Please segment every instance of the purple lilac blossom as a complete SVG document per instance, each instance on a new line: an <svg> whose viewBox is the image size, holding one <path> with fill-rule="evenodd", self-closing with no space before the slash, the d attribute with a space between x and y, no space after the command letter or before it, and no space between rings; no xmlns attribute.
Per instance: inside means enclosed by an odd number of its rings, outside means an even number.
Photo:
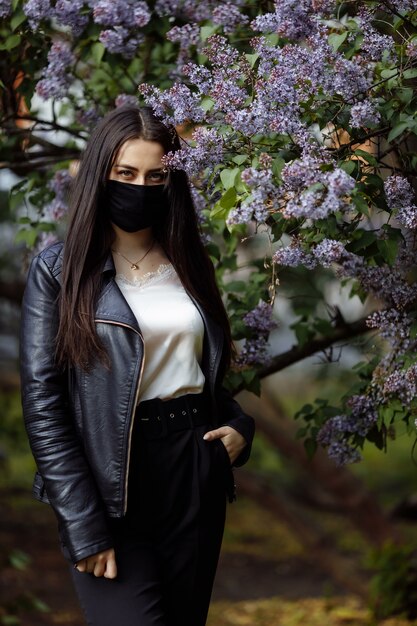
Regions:
<svg viewBox="0 0 417 626"><path fill-rule="evenodd" d="M331 267L334 262L339 262L342 257L346 255L346 251L344 245L339 241L325 238L323 241L313 248L312 253L316 259L319 264L326 268Z"/></svg>
<svg viewBox="0 0 417 626"><path fill-rule="evenodd" d="M68 208L67 197L72 178L68 171L64 169L62 170L58 170L48 184L48 188L54 192L55 198L46 206L44 211L46 216L54 221L59 221L66 213Z"/></svg>
<svg viewBox="0 0 417 626"><path fill-rule="evenodd" d="M11 12L12 7L12 3L11 0L0 0L0 18L4 18L8 16Z"/></svg>
<svg viewBox="0 0 417 626"><path fill-rule="evenodd" d="M277 322L272 318L273 312L273 307L268 303L261 300L257 306L243 317L243 321L247 327L262 334L267 334L278 326Z"/></svg>
<svg viewBox="0 0 417 626"><path fill-rule="evenodd" d="M242 181L251 191L250 195L239 205L230 212L226 221L228 225L247 223L252 219L258 222L263 222L268 218L274 203L277 198L277 191L272 179L272 169L257 170L254 168L248 168L242 171L241 177Z"/></svg>
<svg viewBox="0 0 417 626"><path fill-rule="evenodd" d="M40 21L44 19L54 17L54 10L51 5L50 0L28 0L23 7L24 12L28 18L29 24L32 30L36 30L39 26Z"/></svg>
<svg viewBox="0 0 417 626"><path fill-rule="evenodd" d="M59 23L70 27L75 37L81 34L88 22L88 16L80 13L84 4L84 0L57 0L55 7L55 17Z"/></svg>
<svg viewBox="0 0 417 626"><path fill-rule="evenodd" d="M95 126L102 117L97 108L93 106L87 109L81 109L76 112L76 119L78 123L88 128L89 129Z"/></svg>
<svg viewBox="0 0 417 626"><path fill-rule="evenodd" d="M116 54L120 54L126 58L133 58L139 44L143 41L143 37L139 34L133 37L130 34L129 30L121 26L115 26L114 29L102 30L99 37L100 42L107 48L110 53Z"/></svg>
<svg viewBox="0 0 417 626"><path fill-rule="evenodd" d="M198 45L200 38L200 28L198 24L186 24L182 26L176 26L169 30L166 34L167 39L175 43L179 43L181 48L188 48L192 45Z"/></svg>
<svg viewBox="0 0 417 626"><path fill-rule="evenodd" d="M270 357L268 353L268 343L266 337L262 336L254 338L246 339L242 348L236 360L236 364L241 367L257 365L265 365L270 361Z"/></svg>
<svg viewBox="0 0 417 626"><path fill-rule="evenodd" d="M394 41L391 36L382 34L375 29L372 25L372 20L374 19L374 15L365 7L360 7L358 15L363 36L363 40L361 46L361 53L368 59L373 62L377 62L381 60L384 54L388 53L388 57L392 57L394 46Z"/></svg>
<svg viewBox="0 0 417 626"><path fill-rule="evenodd" d="M388 205L390 209L401 208L407 207L413 204L415 195L409 182L405 177L397 175L389 176L384 183L384 189Z"/></svg>
<svg viewBox="0 0 417 626"><path fill-rule="evenodd" d="M117 96L115 100L115 107L117 108L125 105L136 106L138 105L138 98L134 95L122 93Z"/></svg>
<svg viewBox="0 0 417 626"><path fill-rule="evenodd" d="M66 95L71 82L71 77L67 71L69 66L75 62L75 58L70 46L67 42L61 41L55 41L48 54L48 64L43 72L43 78L36 84L36 91L38 95L44 99L52 98L61 99Z"/></svg>
<svg viewBox="0 0 417 626"><path fill-rule="evenodd" d="M417 59L417 40L415 39L414 39L408 43L406 48L406 52L407 56L411 59Z"/></svg>
<svg viewBox="0 0 417 626"><path fill-rule="evenodd" d="M362 458L360 453L357 448L352 446L346 441L341 440L333 442L329 445L327 452L329 457L334 461L337 466L342 466L359 462Z"/></svg>
<svg viewBox="0 0 417 626"><path fill-rule="evenodd" d="M409 407L416 397L417 391L417 366L414 365L405 370L392 372L385 381L383 388L383 393L387 395L397 395L403 404Z"/></svg>
<svg viewBox="0 0 417 626"><path fill-rule="evenodd" d="M195 146L188 145L180 150L170 152L162 157L163 164L169 168L176 169L185 170L190 177L194 176L200 173L207 168L212 168L223 160L224 140L215 129L208 129L203 127L199 127L193 131L192 138L195 143Z"/></svg>
<svg viewBox="0 0 417 626"><path fill-rule="evenodd" d="M313 269L316 267L317 263L313 255L306 252L296 243L292 243L291 245L276 251L272 258L273 262L281 266L294 267L303 266L309 269Z"/></svg>
<svg viewBox="0 0 417 626"><path fill-rule="evenodd" d="M256 17L251 24L252 29L264 32L274 32L284 37L293 41L304 39L309 36L316 26L316 21L315 17L317 9L313 5L314 3L310 0L275 0L275 13L269 13ZM327 9L323 1L321 9Z"/></svg>
<svg viewBox="0 0 417 626"><path fill-rule="evenodd" d="M380 120L380 114L376 108L375 103L365 100L366 101L359 102L352 106L350 114L350 125L354 128L358 128L365 127L370 125L372 126L378 124Z"/></svg>
<svg viewBox="0 0 417 626"><path fill-rule="evenodd" d="M199 105L199 97L194 93L184 84L176 84L166 91L162 91L155 86L144 84L139 85L139 91L144 98L147 104L153 108L156 116L160 117L165 124L170 124L177 125L189 121L200 123L204 118L204 112Z"/></svg>
<svg viewBox="0 0 417 626"><path fill-rule="evenodd" d="M246 15L242 14L238 6L231 2L227 2L223 5L220 5L214 8L211 18L214 24L222 25L225 34L233 33L239 26L247 23L249 19Z"/></svg>
<svg viewBox="0 0 417 626"><path fill-rule="evenodd" d="M366 322L368 327L378 329L380 335L383 339L387 340L396 351L401 354L407 351L411 344L410 339L411 320L408 315L393 308L375 312L368 317Z"/></svg>
<svg viewBox="0 0 417 626"><path fill-rule="evenodd" d="M400 224L405 227L411 229L417 229L417 205L412 205L407 207L403 207L398 211L397 215L397 219Z"/></svg>

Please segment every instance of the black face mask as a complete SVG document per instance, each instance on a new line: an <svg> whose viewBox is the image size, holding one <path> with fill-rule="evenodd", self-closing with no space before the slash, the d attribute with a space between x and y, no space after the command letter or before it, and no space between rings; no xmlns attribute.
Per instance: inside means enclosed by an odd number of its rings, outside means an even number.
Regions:
<svg viewBox="0 0 417 626"><path fill-rule="evenodd" d="M162 222L168 213L168 203L163 184L153 185L138 185L112 180L108 180L103 195L103 203L112 222L121 229L127 232L135 232L158 224Z"/></svg>

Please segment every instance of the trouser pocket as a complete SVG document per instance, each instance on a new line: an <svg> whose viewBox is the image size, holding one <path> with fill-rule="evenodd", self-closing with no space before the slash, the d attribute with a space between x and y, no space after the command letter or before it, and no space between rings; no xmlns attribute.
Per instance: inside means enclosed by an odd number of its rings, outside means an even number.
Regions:
<svg viewBox="0 0 417 626"><path fill-rule="evenodd" d="M236 488L233 469L230 460L227 450L220 438L214 440L216 451L216 455L219 459L219 464L221 468L221 475L224 481L224 486L230 503L236 500Z"/></svg>

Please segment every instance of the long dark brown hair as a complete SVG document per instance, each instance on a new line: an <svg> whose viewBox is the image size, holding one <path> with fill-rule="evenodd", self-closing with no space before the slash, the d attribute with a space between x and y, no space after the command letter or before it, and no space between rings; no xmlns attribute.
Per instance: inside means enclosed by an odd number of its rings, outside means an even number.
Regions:
<svg viewBox="0 0 417 626"><path fill-rule="evenodd" d="M139 138L160 143L166 153L180 149L181 145L175 128L169 128L156 118L150 107L123 106L107 114L93 131L83 154L77 175L73 183L70 201L69 224L64 246L62 277L62 286L59 305L60 317L56 343L57 360L60 366L75 365L88 370L96 359L108 364L107 354L96 332L94 320L95 305L100 292L103 266L109 254L114 235L108 215L100 206L100 195L104 191L111 167L122 144L129 140ZM169 212L167 218L155 234L177 272L184 287L201 305L223 329L225 340L223 367L229 366L232 343L229 323L215 279L214 268L202 243L186 172L179 170L169 170L165 183L169 204Z"/></svg>

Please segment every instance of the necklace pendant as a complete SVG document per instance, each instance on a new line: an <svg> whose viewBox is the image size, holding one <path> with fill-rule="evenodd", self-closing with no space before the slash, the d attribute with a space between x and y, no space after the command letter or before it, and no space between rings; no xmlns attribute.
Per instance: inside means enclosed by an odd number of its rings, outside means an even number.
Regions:
<svg viewBox="0 0 417 626"><path fill-rule="evenodd" d="M132 263L131 265L131 269L134 270L139 270L139 265L136 263Z"/></svg>

